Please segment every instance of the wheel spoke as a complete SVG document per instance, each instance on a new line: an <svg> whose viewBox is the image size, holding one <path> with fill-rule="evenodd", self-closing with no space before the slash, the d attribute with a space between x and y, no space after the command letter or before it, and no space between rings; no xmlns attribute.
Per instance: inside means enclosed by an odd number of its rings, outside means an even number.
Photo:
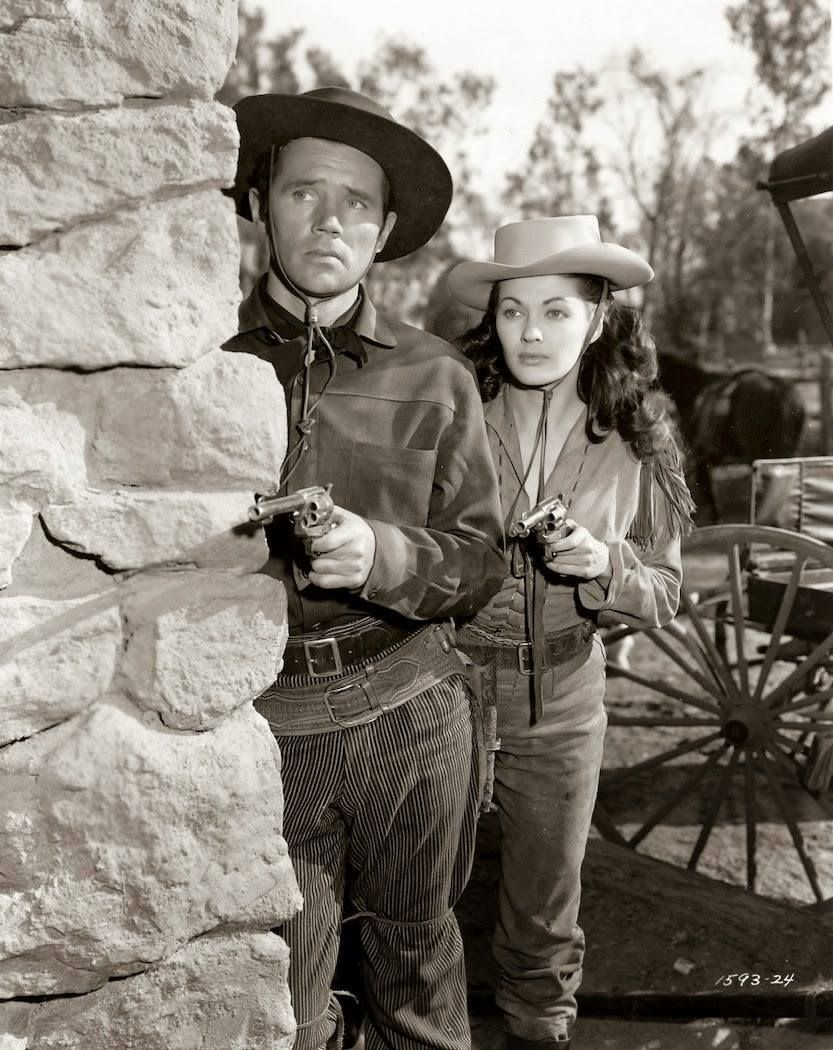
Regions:
<svg viewBox="0 0 833 1050"><path fill-rule="evenodd" d="M606 809L597 798L592 819L595 826L605 839L623 847L628 847L627 841L619 831Z"/></svg>
<svg viewBox="0 0 833 1050"><path fill-rule="evenodd" d="M744 783L746 830L746 854L747 888L751 892L755 892L757 877L757 815L754 754L751 750L747 750L745 757L744 770Z"/></svg>
<svg viewBox="0 0 833 1050"><path fill-rule="evenodd" d="M776 658L778 648L790 612L792 608L806 559L796 557L790 578L781 600L771 634L757 682L753 698L755 702L760 701L769 675Z"/></svg>
<svg viewBox="0 0 833 1050"><path fill-rule="evenodd" d="M735 638L737 666L739 673L741 690L744 696L749 696L749 673L745 650L745 613L743 605L743 588L741 572L739 546L736 544L732 546L729 559L730 581L732 600L732 614Z"/></svg>
<svg viewBox="0 0 833 1050"><path fill-rule="evenodd" d="M668 629L663 630L650 630L645 632L648 638L664 653L708 694L718 700L722 697L718 683L710 681L671 644L664 635ZM702 699L696 706L718 713L718 707Z"/></svg>
<svg viewBox="0 0 833 1050"><path fill-rule="evenodd" d="M721 679L709 662L707 655L688 630L675 620L664 628L662 633L669 635L681 643L697 661L703 673L711 682L705 687L708 692L721 702L723 701L725 692L722 685ZM702 609L702 601L696 608Z"/></svg>
<svg viewBox="0 0 833 1050"><path fill-rule="evenodd" d="M696 707L717 715L718 711L712 707L704 700L686 691L640 674L629 668L616 667L612 676L625 679L676 701L681 701L691 706Z"/></svg>
<svg viewBox="0 0 833 1050"><path fill-rule="evenodd" d="M613 645L638 632L633 627L622 625L615 628L607 629L603 637L606 646Z"/></svg>
<svg viewBox="0 0 833 1050"><path fill-rule="evenodd" d="M798 691L799 685L824 659L833 648L833 630L823 641L816 645L804 660L766 696L764 701L771 709L778 710L782 702Z"/></svg>
<svg viewBox="0 0 833 1050"><path fill-rule="evenodd" d="M819 903L824 900L813 861L807 854L802 833L793 815L789 809L780 784L773 770L774 762L766 760L770 757L768 753L764 758L763 766L769 786L777 805L788 828L795 848L817 901Z"/></svg>
<svg viewBox="0 0 833 1050"><path fill-rule="evenodd" d="M704 747L712 743L716 740L722 738L722 731L718 731L693 741L688 741L664 752L662 752L625 769L606 774L605 779L606 786L619 782L637 773L657 768L667 762Z"/></svg>
<svg viewBox="0 0 833 1050"><path fill-rule="evenodd" d="M791 703L789 702L773 709L773 714L783 715L790 714L827 703L833 696L833 690L828 690L823 693L815 693L801 696L799 699Z"/></svg>
<svg viewBox="0 0 833 1050"><path fill-rule="evenodd" d="M723 746L709 753L705 760L693 773L688 776L679 789L664 801L648 818L639 830L628 840L628 844L634 847L646 837L654 827L684 799L704 778L710 769L714 767L729 744L724 743Z"/></svg>
<svg viewBox="0 0 833 1050"><path fill-rule="evenodd" d="M715 644L710 637L698 610L684 589L681 593L681 599L687 614L698 636L706 654L712 671L720 682L726 692L732 699L740 701L740 696L735 682Z"/></svg>
<svg viewBox="0 0 833 1050"><path fill-rule="evenodd" d="M818 726L825 728L833 726L833 715L825 714L814 714L812 718L808 717L807 721L800 722L794 721L788 721L783 718L779 718L778 725L782 728L807 732Z"/></svg>
<svg viewBox="0 0 833 1050"><path fill-rule="evenodd" d="M719 781L714 790L706 815L703 820L701 830L687 865L688 870L695 870L713 829L722 803L728 792L732 777L737 767L740 753L738 748L733 748L730 758L724 767Z"/></svg>

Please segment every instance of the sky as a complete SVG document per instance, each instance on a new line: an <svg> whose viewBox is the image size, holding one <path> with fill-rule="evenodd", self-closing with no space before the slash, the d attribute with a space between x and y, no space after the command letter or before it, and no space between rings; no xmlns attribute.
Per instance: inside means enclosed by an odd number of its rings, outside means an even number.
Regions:
<svg viewBox="0 0 833 1050"><path fill-rule="evenodd" d="M654 63L672 72L705 65L714 70L713 94L729 109L742 111L745 93L753 81L753 60L748 50L732 42L722 0L483 0L264 0L269 27L276 32L304 26L307 43L325 48L349 76L385 35L397 37L422 45L441 74L471 68L494 75L497 83L493 109L496 127L511 130L511 144L498 130L490 139L486 152L501 157L511 154L522 141L527 143L542 112L555 72L581 64L587 68L622 66L625 55L637 44Z"/></svg>
<svg viewBox="0 0 833 1050"><path fill-rule="evenodd" d="M497 81L488 126L471 153L481 179L479 187L489 195L501 187L505 171L521 166L536 125L543 115L555 73L581 65L590 70L623 68L626 54L638 45L651 63L671 73L681 73L695 67L708 67L709 77L703 101L704 109L717 115L711 151L717 160L729 160L734 154L739 134L749 128L749 97L755 82L752 52L733 41L725 14L727 0L501 0L256 0L267 13L267 28L273 33L304 27L304 46L316 46L328 51L349 78L362 60L370 56L386 36L422 45L439 73L447 75L468 69L493 75Z"/></svg>

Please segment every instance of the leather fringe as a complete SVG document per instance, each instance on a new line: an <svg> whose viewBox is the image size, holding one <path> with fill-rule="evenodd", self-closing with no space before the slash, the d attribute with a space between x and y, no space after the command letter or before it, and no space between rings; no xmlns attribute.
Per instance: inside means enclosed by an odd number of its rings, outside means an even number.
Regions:
<svg viewBox="0 0 833 1050"><path fill-rule="evenodd" d="M693 527L693 516L696 508L685 481L682 460L676 446L671 443L656 456L641 463L637 511L626 538L644 551L655 545L658 540L666 541L676 536L685 536ZM657 498L657 488L661 491L662 498Z"/></svg>

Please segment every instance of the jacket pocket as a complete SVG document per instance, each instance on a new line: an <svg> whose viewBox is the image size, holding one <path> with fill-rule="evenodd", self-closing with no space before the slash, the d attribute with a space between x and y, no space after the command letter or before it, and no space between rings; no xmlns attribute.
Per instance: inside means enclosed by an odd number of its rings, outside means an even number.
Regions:
<svg viewBox="0 0 833 1050"><path fill-rule="evenodd" d="M386 447L357 441L342 444L344 471L338 470L333 477L333 494L335 501L361 516L400 525L424 527L428 524L437 458L436 450Z"/></svg>

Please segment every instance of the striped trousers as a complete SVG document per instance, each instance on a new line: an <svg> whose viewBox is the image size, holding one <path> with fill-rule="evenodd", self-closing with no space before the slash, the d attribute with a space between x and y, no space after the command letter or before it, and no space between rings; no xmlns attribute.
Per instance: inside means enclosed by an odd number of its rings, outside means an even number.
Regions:
<svg viewBox="0 0 833 1050"><path fill-rule="evenodd" d="M281 750L285 798L284 833L304 900L303 910L279 930L290 947L289 984L298 1027L295 1050L321 1050L334 1035L335 1015L330 999L330 988L338 954L344 905L359 925L357 966L367 1013L365 1028L367 1050L467 1050L470 1046L462 940L452 909L470 876L480 788L469 696L462 677L454 675L367 724L314 735L275 735Z"/></svg>

